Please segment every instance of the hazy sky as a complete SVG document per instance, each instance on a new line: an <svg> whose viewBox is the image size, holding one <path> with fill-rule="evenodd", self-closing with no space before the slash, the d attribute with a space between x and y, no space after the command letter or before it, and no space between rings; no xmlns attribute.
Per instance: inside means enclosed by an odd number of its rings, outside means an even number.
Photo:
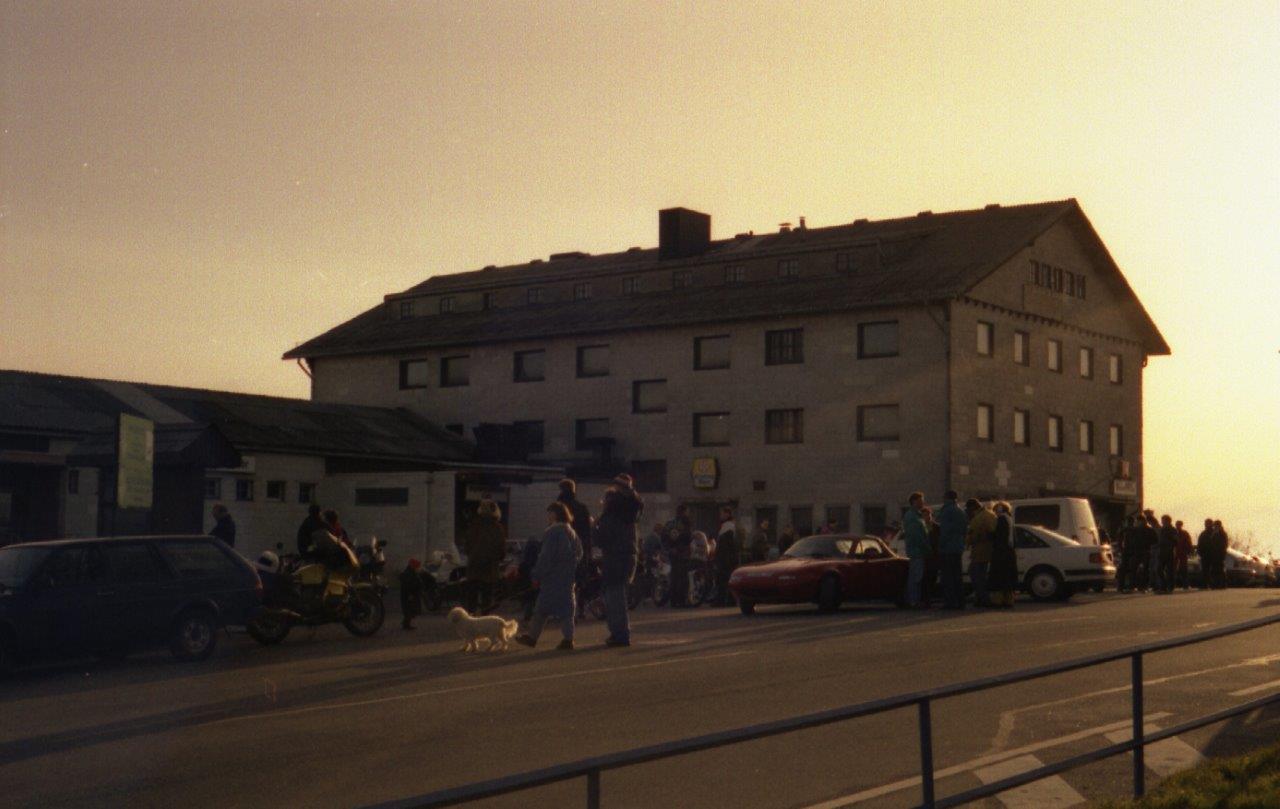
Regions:
<svg viewBox="0 0 1280 809"><path fill-rule="evenodd" d="M711 213L716 238L805 217L814 226L917 212L1077 197L1175 351L1152 361L1145 374L1147 490L1150 505L1195 520L1211 511L1239 534L1280 545L1280 29L1280 3L1087 3L532 3L0 2L0 163L0 367L304 396L307 378L281 352L431 274L524 260L570 249L600 252L656 243L657 209L680 204Z"/></svg>

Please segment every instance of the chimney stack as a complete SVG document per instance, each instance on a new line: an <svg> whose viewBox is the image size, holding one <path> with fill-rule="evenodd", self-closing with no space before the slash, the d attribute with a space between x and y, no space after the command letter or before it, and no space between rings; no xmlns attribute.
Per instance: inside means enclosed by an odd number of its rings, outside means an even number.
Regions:
<svg viewBox="0 0 1280 809"><path fill-rule="evenodd" d="M678 207L660 210L659 215L659 260L665 260L700 255L708 249L710 241L710 215L684 208Z"/></svg>

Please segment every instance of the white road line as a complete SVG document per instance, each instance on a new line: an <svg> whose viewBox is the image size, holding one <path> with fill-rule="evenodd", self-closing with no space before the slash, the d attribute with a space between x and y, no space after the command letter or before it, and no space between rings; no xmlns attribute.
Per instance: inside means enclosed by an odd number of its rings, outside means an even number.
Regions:
<svg viewBox="0 0 1280 809"><path fill-rule="evenodd" d="M1280 680L1275 680L1259 685L1241 689L1236 691L1230 692L1230 696L1240 697L1250 695L1261 692L1280 688Z"/></svg>
<svg viewBox="0 0 1280 809"><path fill-rule="evenodd" d="M994 622L954 628L913 632L900 632L899 637L918 637L980 631L988 629L995 629L1003 632L1009 628L1024 626L1043 626L1048 624L1096 620L1096 616L1086 615L1064 618L1014 622Z"/></svg>
<svg viewBox="0 0 1280 809"><path fill-rule="evenodd" d="M1129 726L1129 721L1120 721L1080 731L1063 736L1027 745L1023 747L984 756L956 765L935 771L935 781L995 764L1009 759L1081 740ZM922 779L916 776L812 805L805 809L838 809L920 785ZM1172 715L1167 712L1157 712L1146 716L1147 721L1158 721Z"/></svg>
<svg viewBox="0 0 1280 809"><path fill-rule="evenodd" d="M1144 752L1144 765L1163 778L1194 766L1204 759L1200 752L1179 738L1175 737L1146 745ZM1104 734L1113 744L1128 741L1132 738L1131 727ZM1154 725L1144 724L1144 733L1151 733L1160 729Z"/></svg>
<svg viewBox="0 0 1280 809"><path fill-rule="evenodd" d="M748 650L710 655L690 656L630 665L577 670L559 673L495 681L372 699L339 703L327 703L289 710L271 711L229 717L204 723L208 726L247 720L258 720L298 715L322 711L333 711L341 709L388 703L491 688L591 675L603 674L673 665L681 663L721 659L751 654Z"/></svg>
<svg viewBox="0 0 1280 809"><path fill-rule="evenodd" d="M1055 775L1000 793L996 796L1003 804L1011 809L1064 809L1084 803L1086 799L1059 776ZM1041 767L1044 763L1032 755L1025 755L974 771L974 775L985 784L991 783Z"/></svg>

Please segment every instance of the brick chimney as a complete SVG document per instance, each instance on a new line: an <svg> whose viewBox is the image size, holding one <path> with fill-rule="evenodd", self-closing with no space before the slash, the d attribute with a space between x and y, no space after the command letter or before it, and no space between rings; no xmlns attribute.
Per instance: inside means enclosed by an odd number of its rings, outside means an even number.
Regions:
<svg viewBox="0 0 1280 809"><path fill-rule="evenodd" d="M672 259L700 255L708 249L710 241L710 215L684 208L679 207L659 210L659 260Z"/></svg>

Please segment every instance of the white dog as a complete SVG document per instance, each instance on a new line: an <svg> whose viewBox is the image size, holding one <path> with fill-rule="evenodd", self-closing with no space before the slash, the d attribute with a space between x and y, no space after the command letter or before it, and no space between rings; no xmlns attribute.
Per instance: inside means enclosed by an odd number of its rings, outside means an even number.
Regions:
<svg viewBox="0 0 1280 809"><path fill-rule="evenodd" d="M446 618L453 624L460 639L464 640L463 652L479 651L479 641L488 640L488 651L506 650L510 641L519 629L516 621L504 619L497 615L483 616L473 616L461 607L453 607Z"/></svg>

